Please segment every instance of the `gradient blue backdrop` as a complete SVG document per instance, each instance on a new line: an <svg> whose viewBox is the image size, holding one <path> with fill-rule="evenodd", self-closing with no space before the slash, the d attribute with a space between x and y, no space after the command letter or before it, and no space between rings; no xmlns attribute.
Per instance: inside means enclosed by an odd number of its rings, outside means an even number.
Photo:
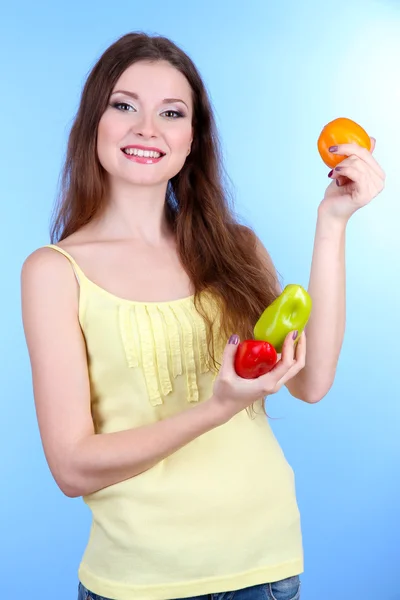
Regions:
<svg viewBox="0 0 400 600"><path fill-rule="evenodd" d="M328 181L327 172L316 151L316 140L323 125L332 118L345 115L358 121L377 139L376 156L387 172L387 186L380 198L353 218L348 230L347 269L348 326L335 384L328 397L314 407L292 399L285 390L267 404L275 431L297 475L298 500L302 511L306 567L303 582L303 600L399 599L400 590L398 575L400 526L399 521L400 410L399 373L399 260L400 188L398 179L400 76L400 7L396 0L331 2L283 0L175 2L117 2L93 1L61 3L20 1L3 6L0 26L1 108L0 166L2 187L0 256L1 266L0 308L2 317L0 354L1 424L0 566L2 599L73 600L76 596L76 571L89 531L89 513L81 500L66 499L54 484L43 457L32 397L29 363L21 326L19 279L22 262L31 251L48 242L48 224L69 129L86 75L100 53L119 36L132 30L161 33L172 38L190 54L202 72L214 103L239 212L254 226L268 248L285 283L296 282L307 285L317 207Z"/></svg>

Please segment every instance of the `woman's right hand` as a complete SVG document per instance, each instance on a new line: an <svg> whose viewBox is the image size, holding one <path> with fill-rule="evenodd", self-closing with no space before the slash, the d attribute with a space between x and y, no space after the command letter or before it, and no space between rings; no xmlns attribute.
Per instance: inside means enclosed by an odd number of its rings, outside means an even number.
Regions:
<svg viewBox="0 0 400 600"><path fill-rule="evenodd" d="M284 384L300 372L305 365L306 349L306 338L303 331L296 345L293 331L287 335L278 361L271 371L255 379L245 379L238 376L235 370L234 362L239 340L238 336L232 336L225 348L219 373L215 381L211 400L222 421L226 421L242 410L247 408L255 402L259 401L266 397L279 391Z"/></svg>

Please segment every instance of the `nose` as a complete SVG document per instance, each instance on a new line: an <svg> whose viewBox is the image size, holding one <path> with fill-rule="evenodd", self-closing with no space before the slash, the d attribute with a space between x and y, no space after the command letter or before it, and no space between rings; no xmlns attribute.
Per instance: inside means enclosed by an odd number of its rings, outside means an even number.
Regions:
<svg viewBox="0 0 400 600"><path fill-rule="evenodd" d="M146 139L157 137L158 131L154 116L150 113L143 111L139 116L139 118L136 122L134 128L136 135L137 135Z"/></svg>

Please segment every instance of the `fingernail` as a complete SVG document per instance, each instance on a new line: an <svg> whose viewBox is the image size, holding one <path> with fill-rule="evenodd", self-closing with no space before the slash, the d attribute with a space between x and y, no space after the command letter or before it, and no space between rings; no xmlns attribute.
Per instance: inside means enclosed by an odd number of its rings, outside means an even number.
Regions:
<svg viewBox="0 0 400 600"><path fill-rule="evenodd" d="M341 171L342 169L342 167L338 166L336 168L335 166L335 171Z"/></svg>
<svg viewBox="0 0 400 600"><path fill-rule="evenodd" d="M330 152L336 152L338 150L338 146L331 146L329 149Z"/></svg>
<svg viewBox="0 0 400 600"><path fill-rule="evenodd" d="M229 342L227 343L237 345L239 341L239 339L238 335L233 335L229 338Z"/></svg>
<svg viewBox="0 0 400 600"><path fill-rule="evenodd" d="M333 171L332 169L328 174L328 177L332 177Z"/></svg>
<svg viewBox="0 0 400 600"><path fill-rule="evenodd" d="M296 339L298 336L298 331L294 331L293 334L293 340L297 340Z"/></svg>

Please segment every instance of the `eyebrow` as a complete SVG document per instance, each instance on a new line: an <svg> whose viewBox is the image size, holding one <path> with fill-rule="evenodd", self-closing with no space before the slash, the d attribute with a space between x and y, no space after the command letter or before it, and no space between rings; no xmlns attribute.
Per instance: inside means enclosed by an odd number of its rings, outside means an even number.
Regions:
<svg viewBox="0 0 400 600"><path fill-rule="evenodd" d="M122 94L130 97L136 100L139 100L139 95L134 92L129 91L125 90L117 90L111 93L111 95L120 94ZM175 103L180 102L178 103L182 103L188 108L187 104L181 99L177 98L164 98L162 102L164 104Z"/></svg>

